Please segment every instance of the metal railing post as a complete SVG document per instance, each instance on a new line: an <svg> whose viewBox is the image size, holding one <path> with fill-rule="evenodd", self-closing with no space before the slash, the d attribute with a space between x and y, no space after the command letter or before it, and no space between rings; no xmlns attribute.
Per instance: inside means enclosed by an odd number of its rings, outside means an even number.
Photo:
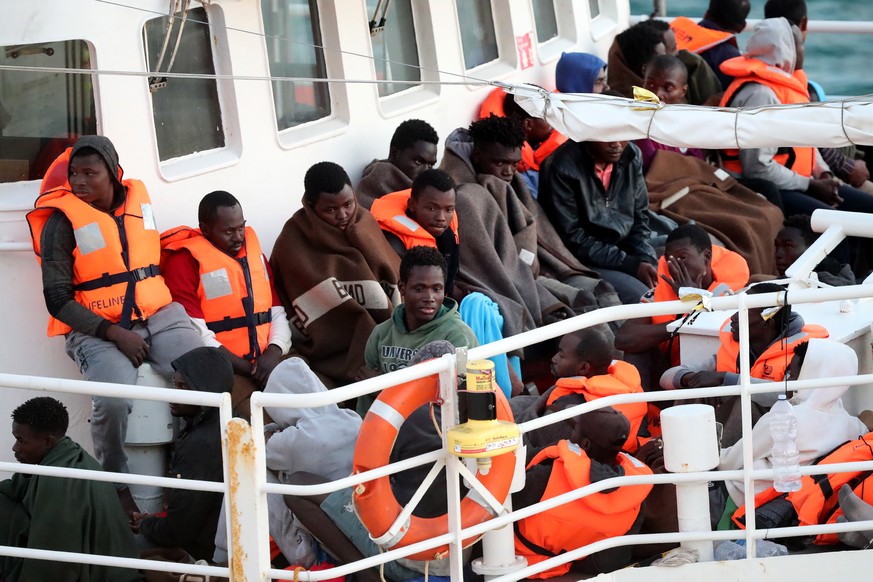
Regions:
<svg viewBox="0 0 873 582"><path fill-rule="evenodd" d="M457 466L462 460L448 453L446 438L449 429L458 424L457 390L458 360L462 361L466 367L466 348L459 348L455 354L447 354L442 357L447 358L451 363L448 370L441 371L439 375L440 395L443 401L441 411L441 426L443 442L443 450L446 456L447 506L448 532L454 535L449 548L450 566L450 576L452 580L463 580L463 541L459 534L462 529L462 517L460 511L461 492L460 487L460 474Z"/></svg>
<svg viewBox="0 0 873 582"><path fill-rule="evenodd" d="M747 296L744 292L739 299L738 322L740 326L739 345L740 351L741 415L743 443L744 481L745 507L746 511L746 549L748 559L756 556L754 536L756 527L755 512L755 494L754 479L751 472L754 465L752 429L751 386L749 347L749 314L747 304Z"/></svg>
<svg viewBox="0 0 873 582"><path fill-rule="evenodd" d="M269 582L267 572L270 567L268 539L268 522L266 496L263 490L266 476L262 418L260 408L253 403L252 426L242 419L232 418L231 395L226 393L220 409L222 425L222 436L225 461L225 476L230 578L231 582Z"/></svg>

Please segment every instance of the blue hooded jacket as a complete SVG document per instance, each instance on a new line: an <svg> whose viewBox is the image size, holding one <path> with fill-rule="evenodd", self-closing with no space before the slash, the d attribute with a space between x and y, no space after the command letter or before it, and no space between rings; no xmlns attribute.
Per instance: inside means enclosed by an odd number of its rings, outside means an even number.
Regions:
<svg viewBox="0 0 873 582"><path fill-rule="evenodd" d="M595 81L598 75L607 63L595 55L581 52L564 52L558 62L556 68L556 89L562 93L592 93Z"/></svg>

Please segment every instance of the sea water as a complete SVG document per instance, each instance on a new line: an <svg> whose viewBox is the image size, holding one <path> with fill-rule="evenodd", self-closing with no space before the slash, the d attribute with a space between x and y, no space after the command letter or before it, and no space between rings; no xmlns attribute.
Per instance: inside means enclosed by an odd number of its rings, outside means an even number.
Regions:
<svg viewBox="0 0 873 582"><path fill-rule="evenodd" d="M829 97L873 94L873 35L810 33L806 42L805 69L810 79L822 85ZM873 0L807 0L809 19L816 20L873 21ZM708 5L709 0L667 0L668 17L681 15L697 18L702 17ZM652 0L631 0L631 13L635 15L650 14L652 10ZM766 0L751 0L752 8L749 18L763 18L763 7ZM749 32L744 32L739 39L740 49L744 48Z"/></svg>

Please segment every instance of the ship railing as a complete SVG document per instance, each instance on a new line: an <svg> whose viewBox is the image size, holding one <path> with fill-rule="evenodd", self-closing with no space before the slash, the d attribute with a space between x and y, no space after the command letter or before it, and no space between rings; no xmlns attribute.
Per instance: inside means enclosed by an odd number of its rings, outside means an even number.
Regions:
<svg viewBox="0 0 873 582"><path fill-rule="evenodd" d="M181 564L0 546L0 555L227 577L237 580L295 579L316 581L345 575L448 543L452 578L463 581L462 540L509 530L508 524L602 490L635 483L676 484L743 479L746 493L746 531L686 531L622 536L603 540L492 579L501 582L520 579L607 548L641 544L682 543L743 538L755 540L873 529L873 521L773 529L757 529L754 516L754 481L773 478L772 470L752 470L751 395L786 390L786 383L751 384L748 353L749 309L779 305L862 300L873 297L873 283L842 287L798 289L785 292L712 298L706 302L676 301L604 308L468 350L461 349L440 358L330 391L298 395L254 393L251 400L252 424L233 418L229 394L210 394L169 389L6 374L0 374L0 386L30 390L121 397L218 407L222 426L224 483L57 468L0 462L0 470L31 474L221 492L225 493L230 568ZM469 359L483 359L546 341L580 329L626 319L688 312L702 308L714 311L740 311L740 385L609 396L520 424L523 434L602 407L629 402L678 401L708 397L738 395L742 405L744 470L623 477L605 480L510 513L494 506L496 518L464 529L460 513L460 481L463 477L473 488L482 487L463 463L444 448L321 485L267 484L263 414L264 407L312 408L343 401L435 374L440 378L443 433L457 422L456 379ZM270 568L266 494L311 495L330 493L386 475L435 462L443 463L447 472L447 533L325 571L294 572ZM873 231L873 217L855 214L846 219L846 228L830 224L820 246L808 249L795 265L810 264L809 254L826 252L846 235ZM825 386L873 384L873 375L787 382L788 390L807 390ZM827 474L846 471L873 471L873 461L801 467L801 474ZM824 223L816 214L812 226L821 230ZM749 558L754 558L755 544L747 543ZM845 213L829 212L832 222Z"/></svg>

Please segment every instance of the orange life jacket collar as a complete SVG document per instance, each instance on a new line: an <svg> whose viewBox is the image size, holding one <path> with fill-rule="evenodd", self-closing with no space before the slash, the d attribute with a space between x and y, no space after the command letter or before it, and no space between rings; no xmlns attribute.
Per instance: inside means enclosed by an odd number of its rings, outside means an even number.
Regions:
<svg viewBox="0 0 873 582"><path fill-rule="evenodd" d="M408 203L411 196L411 188L382 196L374 201L370 211L382 230L389 232L397 236L403 243L408 250L414 246L427 246L436 248L437 244L435 238L413 219L406 214ZM455 241L458 242L458 224L457 213L453 213L450 228L455 236Z"/></svg>

